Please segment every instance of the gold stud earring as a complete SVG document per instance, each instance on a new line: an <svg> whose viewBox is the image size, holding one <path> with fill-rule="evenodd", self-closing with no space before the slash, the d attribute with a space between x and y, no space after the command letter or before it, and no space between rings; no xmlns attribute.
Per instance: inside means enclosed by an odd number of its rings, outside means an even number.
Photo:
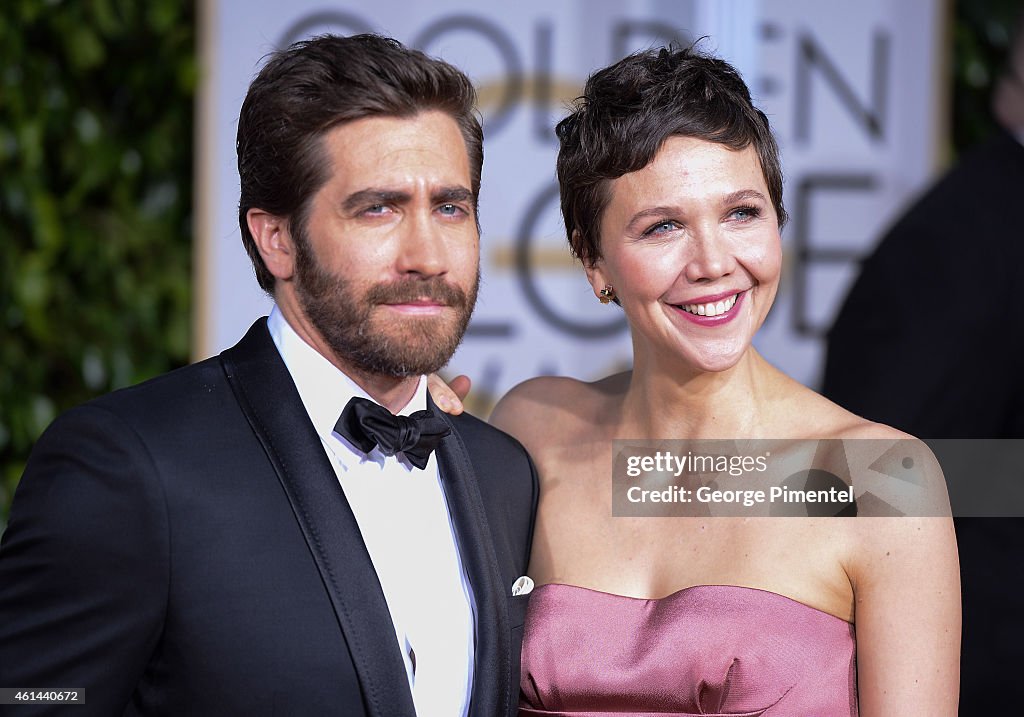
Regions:
<svg viewBox="0 0 1024 717"><path fill-rule="evenodd" d="M599 292L598 300L603 304L607 304L615 299L615 291L613 286L609 284L605 285Z"/></svg>

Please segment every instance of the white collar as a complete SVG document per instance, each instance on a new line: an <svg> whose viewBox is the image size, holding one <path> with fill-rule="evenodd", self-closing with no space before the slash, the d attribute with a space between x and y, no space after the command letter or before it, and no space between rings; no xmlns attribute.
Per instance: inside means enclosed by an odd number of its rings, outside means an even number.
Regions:
<svg viewBox="0 0 1024 717"><path fill-rule="evenodd" d="M334 427L344 407L353 396L374 400L349 377L298 335L275 304L266 323L271 336L295 384L304 406L318 434L327 442L332 436ZM411 400L396 415L408 415L415 411L427 408L427 389L424 377L420 377L416 390Z"/></svg>

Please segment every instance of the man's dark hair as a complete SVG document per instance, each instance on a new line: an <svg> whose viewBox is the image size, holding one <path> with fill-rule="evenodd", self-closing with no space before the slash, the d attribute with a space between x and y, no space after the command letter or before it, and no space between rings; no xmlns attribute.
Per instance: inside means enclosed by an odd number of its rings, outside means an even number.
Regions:
<svg viewBox="0 0 1024 717"><path fill-rule="evenodd" d="M471 188L474 199L478 198L483 157L482 130L475 111L476 93L469 79L452 65L405 47L394 39L368 34L345 37L325 35L296 43L272 55L250 85L239 116L236 146L240 179L239 223L245 248L251 258L260 287L272 293L275 279L264 264L248 227L246 215L254 207L288 219L293 236L301 237L311 198L328 179L329 159L322 142L324 134L343 123L373 116L409 118L423 111L438 110L450 114L460 129L469 157Z"/></svg>
<svg viewBox="0 0 1024 717"><path fill-rule="evenodd" d="M575 255L588 266L600 259L600 221L609 200L609 185L614 179L649 165L667 138L674 136L694 137L739 150L753 144L781 227L787 220L782 198L782 174L777 147L765 115L753 106L747 86L734 68L724 61L693 50L664 48L636 53L590 76L571 113L555 127L560 143L557 166L562 212L569 241Z"/></svg>

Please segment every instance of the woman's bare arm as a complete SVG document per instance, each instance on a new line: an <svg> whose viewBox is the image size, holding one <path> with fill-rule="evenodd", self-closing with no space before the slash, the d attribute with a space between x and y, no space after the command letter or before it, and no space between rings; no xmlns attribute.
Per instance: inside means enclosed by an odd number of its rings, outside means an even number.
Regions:
<svg viewBox="0 0 1024 717"><path fill-rule="evenodd" d="M961 621L959 566L952 519L945 517L902 517L898 518L858 518L859 547L851 569L855 598L858 684L861 717L886 717L890 715L939 717L957 715Z"/></svg>

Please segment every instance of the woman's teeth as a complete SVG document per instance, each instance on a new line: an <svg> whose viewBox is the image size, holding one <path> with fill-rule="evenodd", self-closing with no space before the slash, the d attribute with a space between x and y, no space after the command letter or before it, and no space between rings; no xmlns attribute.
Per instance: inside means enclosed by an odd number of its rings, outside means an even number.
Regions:
<svg viewBox="0 0 1024 717"><path fill-rule="evenodd" d="M702 304L696 304L682 305L682 309L695 315L713 317L723 314L730 310L736 302L739 294L737 294L718 302Z"/></svg>

